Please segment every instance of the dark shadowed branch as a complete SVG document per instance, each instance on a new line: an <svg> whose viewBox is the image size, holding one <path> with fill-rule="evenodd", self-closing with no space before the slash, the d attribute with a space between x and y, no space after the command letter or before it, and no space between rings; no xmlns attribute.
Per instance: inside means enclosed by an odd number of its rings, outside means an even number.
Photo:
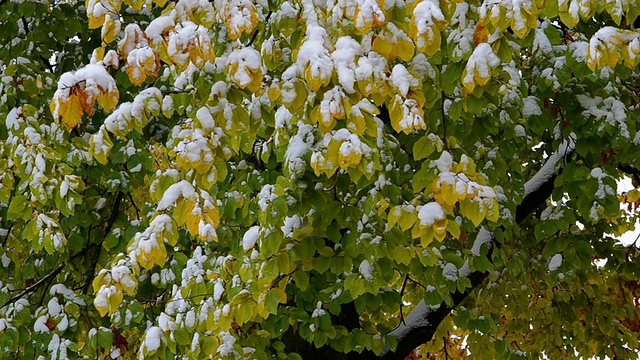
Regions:
<svg viewBox="0 0 640 360"><path fill-rule="evenodd" d="M482 283L489 273L474 271L468 277L472 285L463 291L452 294L453 305L449 306L443 303L437 308L428 307L424 302L419 303L406 318L406 325L402 324L391 334L399 341L395 352L387 351L382 353L378 358L387 360L396 359L403 359L412 351L419 346L431 340L440 323L477 287ZM554 181L561 167L559 165L562 161L571 157L575 148L573 138L562 143L558 151L551 155L543 166L525 185L525 193L523 199L516 209L516 222L520 223L539 206L549 198L554 188ZM493 234L481 229L473 245L494 242Z"/></svg>

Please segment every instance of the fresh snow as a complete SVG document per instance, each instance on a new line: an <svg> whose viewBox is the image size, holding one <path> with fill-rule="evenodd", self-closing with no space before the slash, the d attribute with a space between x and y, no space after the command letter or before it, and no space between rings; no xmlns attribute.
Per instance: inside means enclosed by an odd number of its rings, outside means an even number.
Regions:
<svg viewBox="0 0 640 360"><path fill-rule="evenodd" d="M548 268L551 272L556 270L561 266L563 259L562 255L560 254L556 254L550 259L549 263Z"/></svg>
<svg viewBox="0 0 640 360"><path fill-rule="evenodd" d="M545 183L555 175L555 167L558 162L566 156L572 153L575 149L575 134L571 133L568 141L564 140L561 144L558 150L548 157L546 162L538 172L529 180L524 184L524 197L526 198L541 187Z"/></svg>
<svg viewBox="0 0 640 360"><path fill-rule="evenodd" d="M449 281L456 282L459 280L459 276L458 269L453 263L447 263L443 268L443 277Z"/></svg>
<svg viewBox="0 0 640 360"><path fill-rule="evenodd" d="M463 80L463 84L472 84L474 81L474 73L477 73L481 78L485 79L490 77L490 69L500 64L500 60L493 52L491 46L487 43L481 43L475 48L473 53L469 58L466 67L467 73Z"/></svg>
<svg viewBox="0 0 640 360"><path fill-rule="evenodd" d="M443 219L445 218L445 212L441 205L436 202L429 202L421 207L418 212L418 218L422 226L430 226L434 224L436 220Z"/></svg>
<svg viewBox="0 0 640 360"><path fill-rule="evenodd" d="M533 96L529 96L523 99L523 106L522 115L526 118L528 118L532 116L537 116L542 114L542 110L541 109L537 103L537 97Z"/></svg>
<svg viewBox="0 0 640 360"><path fill-rule="evenodd" d="M472 247L471 252L474 256L480 256L480 253L482 245L486 244L490 246L493 238L493 234L485 229L485 227L481 227L475 240Z"/></svg>
<svg viewBox="0 0 640 360"><path fill-rule="evenodd" d="M252 249L259 238L259 231L260 227L258 226L253 226L246 231L243 237L242 242L243 249L246 251Z"/></svg>
<svg viewBox="0 0 640 360"><path fill-rule="evenodd" d="M373 266L366 260L364 260L360 263L359 267L359 271L362 276L367 280L369 281L373 280L373 276L372 274L374 270Z"/></svg>
<svg viewBox="0 0 640 360"><path fill-rule="evenodd" d="M152 352L157 350L160 348L163 336L162 331L159 327L153 326L146 330L145 334L145 338L141 346L141 351L146 348L146 352Z"/></svg>
<svg viewBox="0 0 640 360"><path fill-rule="evenodd" d="M165 210L174 204L181 197L188 199L194 198L196 194L194 187L186 180L182 180L177 183L170 186L165 192L161 200L158 202L157 209L159 211Z"/></svg>

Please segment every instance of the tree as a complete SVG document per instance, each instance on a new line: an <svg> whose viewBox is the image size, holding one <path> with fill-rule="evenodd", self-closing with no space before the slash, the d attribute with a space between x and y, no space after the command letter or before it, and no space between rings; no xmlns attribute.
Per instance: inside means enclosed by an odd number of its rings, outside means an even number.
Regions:
<svg viewBox="0 0 640 360"><path fill-rule="evenodd" d="M514 1L344 1L150 0L24 1L0 0L0 174L0 353L2 358L184 358L389 359L475 356L481 358L565 358L584 357L637 358L640 313L637 248L615 239L635 226L640 191L616 194L616 182L627 175L640 185L639 76L640 33L630 26L640 13L640 4L632 1L561 0Z"/></svg>

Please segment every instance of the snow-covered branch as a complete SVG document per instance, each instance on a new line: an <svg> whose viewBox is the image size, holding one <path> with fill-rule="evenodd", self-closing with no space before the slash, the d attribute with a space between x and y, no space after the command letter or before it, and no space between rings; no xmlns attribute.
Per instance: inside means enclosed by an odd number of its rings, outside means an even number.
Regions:
<svg viewBox="0 0 640 360"><path fill-rule="evenodd" d="M484 281L488 273L478 271L470 272L466 265L468 277L471 281L471 286L464 291L452 294L453 300L453 306L448 306L443 303L438 307L427 306L422 300L406 318L404 323L391 333L398 341L396 352L385 351L378 357L382 359L402 359L415 348L431 339L441 321L455 308L478 286ZM520 222L551 195L555 178L558 172L558 165L562 159L568 159L575 149L575 141L573 133L568 140L563 141L558 150L550 156L542 167L530 180L525 183L525 191L523 200L516 208L516 221ZM494 239L493 234L482 227L479 231L472 248L472 253L475 257L480 255L480 249L483 244L491 244Z"/></svg>

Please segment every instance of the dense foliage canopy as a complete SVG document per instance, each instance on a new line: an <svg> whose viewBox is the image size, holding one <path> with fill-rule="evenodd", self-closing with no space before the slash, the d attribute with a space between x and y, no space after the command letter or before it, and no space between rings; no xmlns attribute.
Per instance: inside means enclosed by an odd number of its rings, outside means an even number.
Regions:
<svg viewBox="0 0 640 360"><path fill-rule="evenodd" d="M395 359L440 356L490 358L586 357L637 358L640 330L640 270L636 246L621 246L615 238L634 226L640 191L616 194L616 182L626 174L640 184L639 81L640 33L631 26L640 13L637 0L177 0L0 0L0 358L168 358Z"/></svg>

